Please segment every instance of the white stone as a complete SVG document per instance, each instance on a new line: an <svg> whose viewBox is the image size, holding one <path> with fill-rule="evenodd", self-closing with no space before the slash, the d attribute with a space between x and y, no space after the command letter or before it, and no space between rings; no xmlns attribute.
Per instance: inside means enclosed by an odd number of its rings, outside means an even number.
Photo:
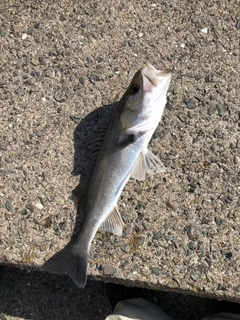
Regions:
<svg viewBox="0 0 240 320"><path fill-rule="evenodd" d="M41 210L42 208L43 210L43 205L41 203L37 203L36 205L35 203L35 207L36 207Z"/></svg>
<svg viewBox="0 0 240 320"><path fill-rule="evenodd" d="M200 31L203 33L207 34L208 32L208 28L204 28Z"/></svg>

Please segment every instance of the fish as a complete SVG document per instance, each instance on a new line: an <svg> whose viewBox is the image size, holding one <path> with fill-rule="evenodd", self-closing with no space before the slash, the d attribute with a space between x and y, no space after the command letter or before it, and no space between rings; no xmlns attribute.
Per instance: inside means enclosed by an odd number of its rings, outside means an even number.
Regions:
<svg viewBox="0 0 240 320"><path fill-rule="evenodd" d="M103 231L112 233L121 236L123 228L123 221L118 209L117 203L122 191L131 176L140 181L145 179L146 174L154 174L165 171L165 167L159 158L146 148L161 119L167 99L167 92L170 82L172 71L168 69L162 71L156 69L148 61L142 67L134 76L129 86L117 105L112 115L101 145L93 172L86 187L82 187L80 183L73 191L73 199L76 206L81 208L85 213L85 218L80 233L75 241L55 254L43 264L42 269L52 273L63 274L67 274L80 289L85 287L87 280L87 270L88 260L91 244L97 231Z"/></svg>

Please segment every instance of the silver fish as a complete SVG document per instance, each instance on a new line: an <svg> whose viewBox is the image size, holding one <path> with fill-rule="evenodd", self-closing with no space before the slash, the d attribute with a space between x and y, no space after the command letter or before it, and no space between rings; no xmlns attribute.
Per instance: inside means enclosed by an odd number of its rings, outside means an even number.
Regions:
<svg viewBox="0 0 240 320"><path fill-rule="evenodd" d="M110 232L118 235L122 235L123 222L119 213L117 206L117 202L124 187L131 176L139 180L143 180L146 173L154 174L165 170L164 166L160 160L151 152L147 148L149 142L158 124L161 119L166 101L166 94L169 86L171 75L171 70L160 71L154 68L150 63L146 63L135 75L123 97L118 103L111 119L103 140L92 176L86 191L79 186L73 190L73 197L76 205L82 204L85 208L86 216L82 229L76 241L72 244L64 248L44 263L41 269L55 273L64 273L69 275L77 286L81 288L85 286L87 279L87 269L88 257L92 240L98 230Z"/></svg>

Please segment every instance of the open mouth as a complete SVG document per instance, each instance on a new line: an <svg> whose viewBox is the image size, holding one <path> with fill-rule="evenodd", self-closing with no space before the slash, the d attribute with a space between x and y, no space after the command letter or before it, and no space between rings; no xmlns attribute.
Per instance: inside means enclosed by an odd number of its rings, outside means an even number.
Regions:
<svg viewBox="0 0 240 320"><path fill-rule="evenodd" d="M144 65L142 69L142 75L150 82L152 86L156 87L161 80L170 78L173 72L174 71L170 69L166 69L162 71L156 69L151 65L149 65L148 63Z"/></svg>

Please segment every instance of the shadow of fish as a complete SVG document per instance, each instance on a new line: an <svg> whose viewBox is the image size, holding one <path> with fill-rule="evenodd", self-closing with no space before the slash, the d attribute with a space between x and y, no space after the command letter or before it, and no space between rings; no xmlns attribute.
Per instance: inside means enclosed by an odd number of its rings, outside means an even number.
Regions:
<svg viewBox="0 0 240 320"><path fill-rule="evenodd" d="M161 118L166 102L166 94L170 82L171 74L170 70L161 71L157 70L150 64L146 63L134 76L127 90L118 104L113 114L103 140L92 176L87 186L83 187L80 185L73 190L73 198L76 206L80 206L87 213L82 230L75 242L61 250L44 263L41 269L53 273L68 274L77 286L81 288L85 286L87 278L87 269L88 257L92 240L98 230L110 232L118 235L122 235L123 222L119 213L117 206L117 202L124 187L131 176L139 180L144 180L146 173L155 174L165 170L164 166L160 160L146 148Z"/></svg>

